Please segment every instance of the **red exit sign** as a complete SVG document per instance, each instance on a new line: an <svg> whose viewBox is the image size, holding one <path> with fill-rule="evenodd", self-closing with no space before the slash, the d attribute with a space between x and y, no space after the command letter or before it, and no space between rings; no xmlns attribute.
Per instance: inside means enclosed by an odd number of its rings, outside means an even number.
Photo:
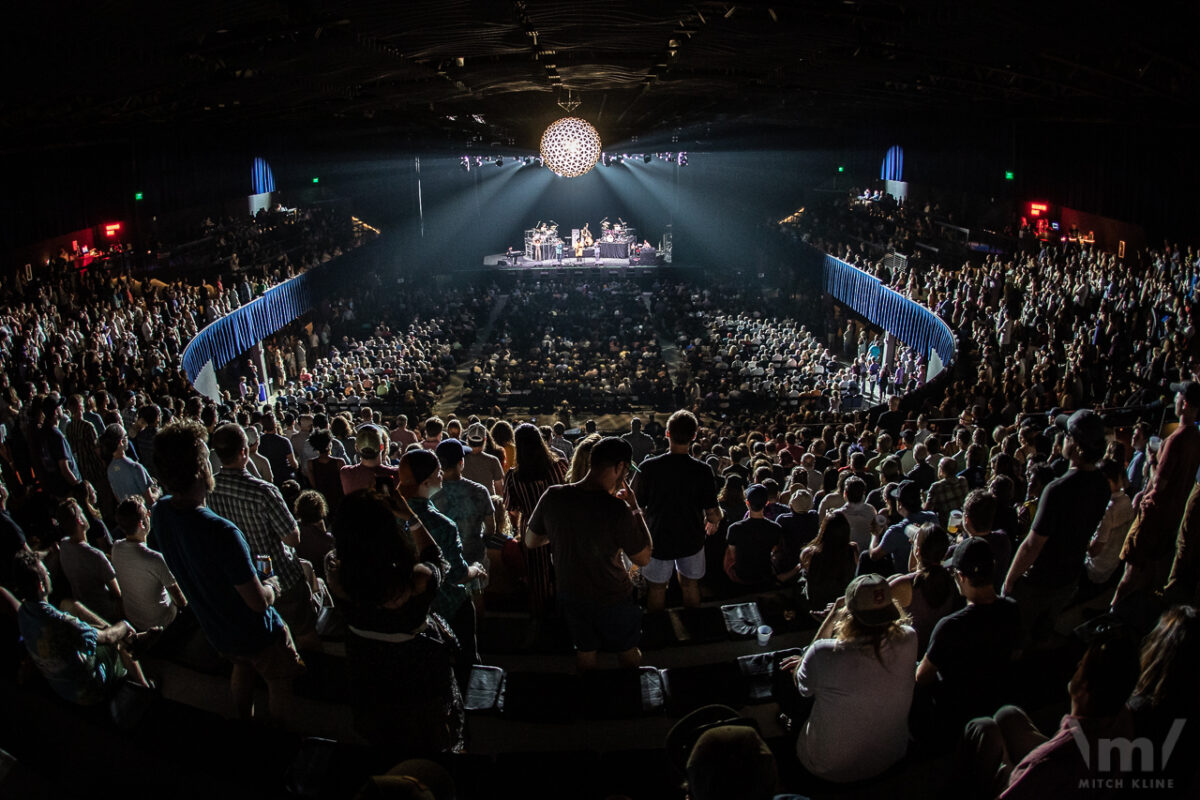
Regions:
<svg viewBox="0 0 1200 800"><path fill-rule="evenodd" d="M1047 212L1049 207L1047 203L1030 203L1029 208L1029 215L1035 217L1041 216L1042 214Z"/></svg>
<svg viewBox="0 0 1200 800"><path fill-rule="evenodd" d="M122 223L119 222L115 223L108 223L103 226L105 236L109 238L114 238L122 231Z"/></svg>

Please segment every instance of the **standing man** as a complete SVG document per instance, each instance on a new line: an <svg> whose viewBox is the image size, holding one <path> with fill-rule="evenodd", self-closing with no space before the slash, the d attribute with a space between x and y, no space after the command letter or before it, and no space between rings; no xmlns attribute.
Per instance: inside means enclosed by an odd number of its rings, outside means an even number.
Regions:
<svg viewBox="0 0 1200 800"><path fill-rule="evenodd" d="M266 556L270 558L273 575L278 577L280 591L275 606L289 628L299 648L307 650L321 650L321 642L315 631L316 613L312 584L294 550L299 544L299 528L278 488L250 475L247 469L249 454L245 433L239 425L228 423L218 427L212 437L213 446L223 466L214 479L214 487L208 498L209 505L215 513L233 523L245 536L255 557Z"/></svg>
<svg viewBox="0 0 1200 800"><path fill-rule="evenodd" d="M1196 477L1200 464L1200 432L1195 425L1200 411L1200 383L1188 381L1170 385L1175 394L1175 411L1180 424L1164 441L1157 455L1157 465L1141 498L1137 516L1129 530L1120 556L1125 563L1123 575L1112 600L1114 610L1138 592L1161 590L1166 583L1175 553L1177 535L1190 494L1196 485Z"/></svg>
<svg viewBox="0 0 1200 800"><path fill-rule="evenodd" d="M654 452L654 442L653 438L642 432L642 423L638 417L633 417L630 423L631 431L621 437L630 445L633 453L633 465L640 465L642 461Z"/></svg>
<svg viewBox="0 0 1200 800"><path fill-rule="evenodd" d="M465 454L462 470L463 477L482 485L494 495L503 495L504 470L500 460L485 451L487 439L487 429L478 422L469 426L466 433L466 441L472 452Z"/></svg>
<svg viewBox="0 0 1200 800"><path fill-rule="evenodd" d="M684 607L698 607L700 602L699 580L705 576L705 537L716 533L722 518L711 470L707 466L690 455L690 448L699 427L698 420L689 410L678 410L668 419L667 430L669 452L645 460L634 482L638 503L645 509L646 521L654 543L652 557L642 572L649 584L647 607L650 612L664 609L666 592L672 573L678 573Z"/></svg>
<svg viewBox="0 0 1200 800"><path fill-rule="evenodd" d="M645 567L651 560L652 540L634 493L629 489L625 479L633 456L629 443L615 437L606 437L595 445L591 454L589 470L581 482L550 487L542 496L530 518L524 540L529 549L550 545L557 575L558 597L575 645L578 671L596 669L598 650L616 651L621 667L634 668L640 664L641 609L633 599L633 585L619 558L622 551L638 566Z"/></svg>
<svg viewBox="0 0 1200 800"><path fill-rule="evenodd" d="M44 419L42 425L34 431L33 444L35 472L39 482L46 491L58 499L66 497L71 486L80 483L81 479L70 445L58 426L63 417L62 400L58 394L52 393L43 400Z"/></svg>
<svg viewBox="0 0 1200 800"><path fill-rule="evenodd" d="M462 544L463 558L469 564L477 563L488 569L487 547L484 540L495 532L495 514L490 491L475 481L464 478L462 474L465 452L471 449L456 439L446 439L434 451L444 473L441 488L433 497L437 509L451 519L457 527ZM467 588L475 597L477 608L487 578L478 578L470 583Z"/></svg>
<svg viewBox="0 0 1200 800"><path fill-rule="evenodd" d="M1099 416L1088 409L1081 409L1070 416L1062 415L1055 422L1067 431L1062 453L1071 465L1066 474L1048 484L1043 492L1030 532L1017 549L1003 586L1003 595L1016 599L1021 614L1023 649L1034 640L1048 637L1055 621L1075 593L1091 537L1102 519L1110 497L1108 482L1095 466L1104 454L1106 443L1104 426Z"/></svg>
<svg viewBox="0 0 1200 800"><path fill-rule="evenodd" d="M274 485L278 486L294 477L299 466L290 440L285 436L278 434L276 418L271 414L265 414L262 419L263 432L259 441L258 451L269 463Z"/></svg>
<svg viewBox="0 0 1200 800"><path fill-rule="evenodd" d="M1134 497L1142 490L1144 481L1143 475L1147 454L1147 447L1152 431L1150 425L1145 422L1139 422L1134 427L1131 440L1133 452L1126 471L1128 481L1127 492L1130 497Z"/></svg>
<svg viewBox="0 0 1200 800"><path fill-rule="evenodd" d="M205 505L214 485L204 428L199 422L189 421L166 425L156 437L155 448L161 482L169 494L153 507L151 527L170 570L175 577L207 638L216 650L234 663L230 686L239 716L248 720L252 712L255 675L261 676L267 683L270 713L278 718L286 717L294 680L304 669L286 624L273 607L279 590L277 578L262 580L254 564L246 538L233 522L218 516Z"/></svg>
<svg viewBox="0 0 1200 800"><path fill-rule="evenodd" d="M143 465L129 458L128 453L129 442L126 431L121 425L114 423L106 427L99 443L102 451L108 458L107 479L114 502L118 504L132 496L142 496L147 508L151 507L157 498L156 488L152 478Z"/></svg>

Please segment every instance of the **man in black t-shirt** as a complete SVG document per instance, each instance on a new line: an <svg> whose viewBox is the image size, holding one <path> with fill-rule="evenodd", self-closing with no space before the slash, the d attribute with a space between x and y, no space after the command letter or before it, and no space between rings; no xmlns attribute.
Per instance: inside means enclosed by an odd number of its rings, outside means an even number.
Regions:
<svg viewBox="0 0 1200 800"><path fill-rule="evenodd" d="M1005 677L1020 636L1020 613L1013 599L997 597L994 582L995 565L991 548L985 538L973 537L955 547L954 555L945 563L954 577L959 592L967 601L966 607L941 619L934 627L927 650L917 669L916 678L918 685L931 687L939 730L961 731L962 724L972 717L992 713L1002 700Z"/></svg>
<svg viewBox="0 0 1200 800"><path fill-rule="evenodd" d="M1106 444L1104 425L1099 416L1085 408L1067 417L1061 414L1056 423L1068 432L1063 450L1072 467L1066 474L1048 484L1042 494L1031 530L1018 548L1004 583L1003 594L1016 600L1021 611L1023 648L1033 641L1048 638L1055 621L1075 593L1090 540L1105 512L1111 495L1107 480L1095 465L1102 458Z"/></svg>
<svg viewBox="0 0 1200 800"><path fill-rule="evenodd" d="M647 607L650 611L662 610L665 605L665 595L672 573L678 572L685 607L696 607L700 604L699 581L705 574L705 536L714 534L722 520L711 470L688 453L698 429L698 420L690 411L679 410L668 419L667 432L670 447L667 453L649 458L642 463L634 484L638 500L644 509L654 545L651 562L641 571L649 584Z"/></svg>
<svg viewBox="0 0 1200 800"><path fill-rule="evenodd" d="M524 542L531 549L549 545L557 577L558 599L574 644L579 672L596 668L598 650L617 652L620 666L630 668L640 665L641 610L633 598L633 586L618 557L622 551L636 564L643 567L650 561L652 545L641 508L625 480L633 454L627 442L615 437L605 437L593 447L588 474L578 483L550 487L541 497L529 519Z"/></svg>
<svg viewBox="0 0 1200 800"><path fill-rule="evenodd" d="M782 529L780 525L765 518L764 510L768 501L768 490L759 483L747 488L745 495L749 515L747 519L730 525L727 535L726 571L732 581L738 584L754 586L764 586L774 583L774 572L771 560L771 550L781 542Z"/></svg>

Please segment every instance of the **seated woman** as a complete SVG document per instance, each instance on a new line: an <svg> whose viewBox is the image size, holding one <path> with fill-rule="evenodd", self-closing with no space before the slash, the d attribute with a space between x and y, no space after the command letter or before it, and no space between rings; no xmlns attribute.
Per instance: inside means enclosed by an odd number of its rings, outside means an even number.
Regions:
<svg viewBox="0 0 1200 800"><path fill-rule="evenodd" d="M959 597L949 570L942 563L949 547L949 534L936 523L926 523L916 531L909 565L915 565L915 571L892 577L890 581L893 595L899 604L912 618L912 624L918 635L919 657L925 652L934 627L941 618L953 612L959 606Z"/></svg>
<svg viewBox="0 0 1200 800"><path fill-rule="evenodd" d="M858 558L858 548L850 539L851 529L848 519L841 512L835 512L822 519L821 529L813 543L800 551L799 568L806 579L806 594L810 607L814 612L823 611L841 595L854 576Z"/></svg>
<svg viewBox="0 0 1200 800"><path fill-rule="evenodd" d="M798 727L797 754L802 765L814 776L831 782L846 783L872 778L891 767L906 755L909 737L907 720L913 695L917 635L894 600L887 580L877 574L857 577L831 609L804 655L791 657L781 662L781 670L794 673L795 686L801 697L814 699L807 720L792 719Z"/></svg>
<svg viewBox="0 0 1200 800"><path fill-rule="evenodd" d="M429 610L447 569L438 548L406 502L394 491L361 490L345 497L334 524L335 549L326 559L326 578L348 625L346 652L355 729L367 740L405 758L463 750L464 704L452 669L458 645L446 622Z"/></svg>
<svg viewBox="0 0 1200 800"><path fill-rule="evenodd" d="M1200 752L1200 727L1193 722L1200 717L1200 697L1193 678L1200 669L1200 613L1195 606L1179 605L1165 611L1152 631L1144 640L1140 656L1140 677L1128 705L1133 714L1134 732L1137 737L1146 737L1155 743L1155 753L1165 753L1168 740L1176 740L1175 755L1162 765L1159 772L1145 776L1150 780L1161 778L1173 780L1173 786L1180 796L1195 796L1200 787L1200 772L1194 759L1187 758L1184 754Z"/></svg>

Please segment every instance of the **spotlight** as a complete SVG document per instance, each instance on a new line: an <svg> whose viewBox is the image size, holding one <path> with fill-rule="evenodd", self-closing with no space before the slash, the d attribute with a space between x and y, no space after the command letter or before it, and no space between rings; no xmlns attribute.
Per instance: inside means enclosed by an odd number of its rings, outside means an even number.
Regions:
<svg viewBox="0 0 1200 800"><path fill-rule="evenodd" d="M688 160L686 152L680 152L677 158L677 162L678 166L682 167L687 166Z"/></svg>
<svg viewBox="0 0 1200 800"><path fill-rule="evenodd" d="M606 153L602 153L601 162L604 167L610 167L612 162L611 157Z"/></svg>
<svg viewBox="0 0 1200 800"><path fill-rule="evenodd" d="M460 164L463 170L469 172L471 164L470 158L467 156L462 156L460 159Z"/></svg>
<svg viewBox="0 0 1200 800"><path fill-rule="evenodd" d="M498 167L502 166L503 162L503 160L500 156L495 159L495 165Z"/></svg>
<svg viewBox="0 0 1200 800"><path fill-rule="evenodd" d="M477 167L481 167L483 163L483 161L482 157L476 156L475 159L475 166Z"/></svg>
<svg viewBox="0 0 1200 800"><path fill-rule="evenodd" d="M643 162L648 165L651 161L653 157L649 154L644 154L643 157Z"/></svg>

